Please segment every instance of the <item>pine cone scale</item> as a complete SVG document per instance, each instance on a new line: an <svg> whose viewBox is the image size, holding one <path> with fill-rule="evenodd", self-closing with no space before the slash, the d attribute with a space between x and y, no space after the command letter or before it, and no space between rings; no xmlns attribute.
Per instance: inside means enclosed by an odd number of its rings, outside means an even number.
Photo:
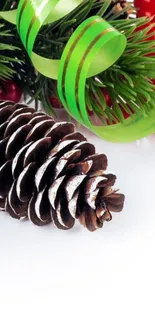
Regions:
<svg viewBox="0 0 155 325"><path fill-rule="evenodd" d="M9 191L13 181L12 170L12 161L10 160L8 161L6 161L0 168L0 197L1 195L4 199L5 198Z"/></svg>
<svg viewBox="0 0 155 325"><path fill-rule="evenodd" d="M17 195L17 181L14 181L14 182L10 190L7 198L7 202L6 211L8 211L8 209L12 210L12 212L19 220L21 217L25 217L27 213L27 209L28 205L27 202L23 202L20 200L19 199Z"/></svg>
<svg viewBox="0 0 155 325"><path fill-rule="evenodd" d="M7 160L12 159L20 149L24 142L30 130L30 125L24 125L20 127L10 136L10 137L7 144L6 149L5 155Z"/></svg>
<svg viewBox="0 0 155 325"><path fill-rule="evenodd" d="M59 193L58 192L66 176L62 176L63 177L59 177L57 180L56 179L50 187L48 192L48 196L50 203L54 210L55 208L56 210L56 200Z"/></svg>
<svg viewBox="0 0 155 325"><path fill-rule="evenodd" d="M75 161L77 161L79 157L80 159L81 154L81 150L72 150L68 152L62 156L61 156L56 165L55 169L55 173L54 177L55 179L59 177L64 170L65 169L66 169L68 165L69 165Z"/></svg>
<svg viewBox="0 0 155 325"><path fill-rule="evenodd" d="M0 197L0 211L5 211L5 199Z"/></svg>
<svg viewBox="0 0 155 325"><path fill-rule="evenodd" d="M34 224L38 226L43 226L48 224L52 222L51 216L48 217L46 221L42 221L37 215L37 213L35 207L36 202L37 198L37 193L35 193L32 197L29 203L28 208L28 219Z"/></svg>
<svg viewBox="0 0 155 325"><path fill-rule="evenodd" d="M41 192L39 192L36 198L35 204L35 208L36 214L38 218L39 219L43 222L47 222L47 220L51 220L50 211L50 204L48 198L48 190L46 186Z"/></svg>
<svg viewBox="0 0 155 325"><path fill-rule="evenodd" d="M8 121L8 122L14 118L22 114L26 114L31 113L31 114L35 112L34 108L29 107L25 106L23 108L23 105L20 105L22 107L19 107L19 104L18 105L19 108L17 109L16 110L14 105L13 107L13 111L11 115L9 116ZM17 105L16 106L17 108Z"/></svg>
<svg viewBox="0 0 155 325"><path fill-rule="evenodd" d="M6 138L5 138L1 140L0 141L0 167L4 164L6 160L5 157L6 148L9 138L10 137Z"/></svg>
<svg viewBox="0 0 155 325"><path fill-rule="evenodd" d="M51 157L57 156L57 158L59 158L63 155L69 151L73 149L74 145L78 143L78 141L74 140L66 140L65 141L58 143L50 152L49 151L48 158L53 158Z"/></svg>
<svg viewBox="0 0 155 325"><path fill-rule="evenodd" d="M12 172L14 180L19 176L23 169L25 155L27 151L27 149L31 146L32 142L28 144L23 146L18 152L15 156L12 163Z"/></svg>
<svg viewBox="0 0 155 325"><path fill-rule="evenodd" d="M76 219L77 217L77 212L76 214L77 210L77 204L79 196L80 191L79 190L75 190L77 191L75 192L73 197L68 203L68 207L70 214L72 217L72 218Z"/></svg>
<svg viewBox="0 0 155 325"><path fill-rule="evenodd" d="M30 130L26 138L25 143L26 145L28 142L35 141L36 141L40 139L40 138L45 136L45 134L50 127L54 124L54 121L50 120L51 119L47 119L45 120L40 122L33 126L32 130L31 127L31 119L30 122Z"/></svg>
<svg viewBox="0 0 155 325"><path fill-rule="evenodd" d="M9 118L11 116L15 109L14 106L10 106L12 105L8 106L7 103L5 106L5 104L1 106L0 109L0 125L1 125L7 121L9 123L8 117Z"/></svg>
<svg viewBox="0 0 155 325"><path fill-rule="evenodd" d="M3 139L3 138L6 128L8 124L8 122L4 122L4 123L0 125L0 140Z"/></svg>
<svg viewBox="0 0 155 325"><path fill-rule="evenodd" d="M74 176L72 175L76 175L87 174L90 170L92 166L93 163L90 159L89 161L81 162L75 164L75 163L69 165L66 171L67 175Z"/></svg>
<svg viewBox="0 0 155 325"><path fill-rule="evenodd" d="M35 174L37 170L37 166L35 162L32 162L26 166L21 173L17 179L17 184L16 188L17 194L18 197L21 202L28 202L31 197L33 193L34 184Z"/></svg>
<svg viewBox="0 0 155 325"><path fill-rule="evenodd" d="M52 211L52 214L55 225L60 229L65 230L71 229L74 225L75 223L75 219L73 218L72 217L69 211L67 201L65 198L65 194L63 192L63 197L60 198L57 205L57 209Z"/></svg>
<svg viewBox="0 0 155 325"><path fill-rule="evenodd" d="M30 163L34 161L37 161L37 163L41 163L44 158L46 155L50 147L51 143L51 138L49 137L47 138L42 138L31 144L29 148L27 150L25 154L24 163L24 167L25 167Z"/></svg>
<svg viewBox="0 0 155 325"><path fill-rule="evenodd" d="M30 119L32 114L30 113L24 113L17 116L10 120L6 128L4 135L4 137L10 136L19 128L24 125L28 123Z"/></svg>
<svg viewBox="0 0 155 325"><path fill-rule="evenodd" d="M90 171L91 173L93 172L97 172L101 170L103 173L107 168L108 163L107 161L107 157L103 154L92 154L92 155L85 158L84 161L87 161L91 159L93 162L92 167Z"/></svg>

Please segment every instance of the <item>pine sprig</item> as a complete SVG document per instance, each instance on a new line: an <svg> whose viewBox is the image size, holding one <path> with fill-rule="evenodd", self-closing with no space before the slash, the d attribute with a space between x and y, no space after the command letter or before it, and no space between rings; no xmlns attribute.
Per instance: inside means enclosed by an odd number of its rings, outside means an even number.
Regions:
<svg viewBox="0 0 155 325"><path fill-rule="evenodd" d="M10 54L11 50L12 52L18 49L17 47L9 44L9 41L7 44L7 39L12 35L7 29L6 31L3 24L0 24L0 63L0 79L6 80L7 79L11 78L15 72L15 71L11 66L12 63L17 61L17 58L14 58L14 55Z"/></svg>
<svg viewBox="0 0 155 325"><path fill-rule="evenodd" d="M147 55L155 52L155 46L154 42L148 40L148 32L150 28L145 28L140 31L136 31L137 27L141 27L145 24L150 22L150 19L142 18L124 21L110 21L111 24L126 35L128 40L126 49L119 61L107 70L96 77L91 79L90 83L95 85L96 94L98 94L98 90L105 86L113 102L112 109L105 105L105 100L98 105L98 113L105 117L105 124L107 120L107 113L108 113L110 120L114 122L117 118L117 121L123 122L124 118L122 112L122 108L130 115L135 117L140 114L148 114L154 108L155 94L155 86L153 85L151 80L155 79L155 69L151 68L155 66L155 56L149 57ZM97 99L91 91L89 91L89 96L92 97L93 105Z"/></svg>

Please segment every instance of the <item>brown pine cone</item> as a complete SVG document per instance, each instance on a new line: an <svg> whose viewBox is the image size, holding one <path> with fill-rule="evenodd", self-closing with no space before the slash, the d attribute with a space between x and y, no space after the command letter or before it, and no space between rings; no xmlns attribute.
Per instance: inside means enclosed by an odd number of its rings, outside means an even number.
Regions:
<svg viewBox="0 0 155 325"><path fill-rule="evenodd" d="M128 15L132 14L133 10L133 7L129 5L131 5L132 4L127 1L121 0L114 0L112 1L113 7L113 12L116 13L121 13L122 10L129 7L129 10L128 8L126 12L125 10L125 14L127 16L123 18L127 18Z"/></svg>
<svg viewBox="0 0 155 325"><path fill-rule="evenodd" d="M122 210L124 202L124 195L112 189L116 179L115 175L105 173L107 166L107 157L103 154L96 154L94 146L80 133L75 131L74 125L69 122L61 122L57 123L50 117L41 112L35 112L35 110L22 104L15 104L11 102L0 102L0 209L7 211L13 218L20 219L27 217L35 224L39 226L45 225L53 221L58 228L66 230L73 227L76 219L79 219L80 223L92 231L103 226L103 222L112 220L111 211L118 212Z"/></svg>
<svg viewBox="0 0 155 325"><path fill-rule="evenodd" d="M111 3L110 3L108 8L106 12L105 13L106 16L109 12L113 11L111 12L114 13L120 13L120 17L117 19L124 19L128 18L128 16L132 14L134 10L133 4L132 1L120 0L111 0ZM104 0L97 0L97 2L104 2ZM128 9L126 10L122 13L120 12L126 8Z"/></svg>

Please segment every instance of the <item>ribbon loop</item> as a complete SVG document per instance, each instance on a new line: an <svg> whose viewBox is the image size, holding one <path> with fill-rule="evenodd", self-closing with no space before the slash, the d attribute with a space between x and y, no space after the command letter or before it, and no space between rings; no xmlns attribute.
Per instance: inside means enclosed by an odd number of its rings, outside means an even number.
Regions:
<svg viewBox="0 0 155 325"><path fill-rule="evenodd" d="M73 117L81 123L93 130L93 125L89 119L85 99L85 93L86 79L99 73L109 68L112 64L116 62L123 52L126 46L126 39L124 35L119 32L100 17L96 16L93 16L84 21L74 32L65 48L61 59L59 76L58 81L58 89L60 98L64 106Z"/></svg>

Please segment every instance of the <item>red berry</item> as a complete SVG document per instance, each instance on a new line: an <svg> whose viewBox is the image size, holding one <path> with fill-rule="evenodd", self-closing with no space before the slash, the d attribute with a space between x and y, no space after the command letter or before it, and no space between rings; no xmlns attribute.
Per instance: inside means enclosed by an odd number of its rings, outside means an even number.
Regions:
<svg viewBox="0 0 155 325"><path fill-rule="evenodd" d="M122 106L123 105L119 104L120 107L124 117L126 119L130 117L130 114L127 112L126 111ZM132 112L131 108L130 109Z"/></svg>
<svg viewBox="0 0 155 325"><path fill-rule="evenodd" d="M112 106L112 102L110 97L106 89L107 88L101 88L101 90L105 98L105 99L107 106L111 107ZM87 110L89 116L93 116L94 114L93 110L90 110L88 107ZM96 100L96 103L100 106L101 110L102 108L99 104L96 97L94 95L94 100Z"/></svg>
<svg viewBox="0 0 155 325"><path fill-rule="evenodd" d="M94 114L93 110L89 110L87 107L88 116L89 114L90 117L94 115Z"/></svg>
<svg viewBox="0 0 155 325"><path fill-rule="evenodd" d="M18 103L21 99L22 93L22 89L18 86L20 85L15 84L12 80L7 80L2 82L3 86L4 87L0 86L0 100L6 100L15 101L13 102Z"/></svg>
<svg viewBox="0 0 155 325"><path fill-rule="evenodd" d="M59 99L56 97L54 96L49 98L50 102L55 109L59 109L64 107L63 106Z"/></svg>
<svg viewBox="0 0 155 325"><path fill-rule="evenodd" d="M106 88L102 88L102 90L101 88L102 92L104 95L106 102L107 106L111 107L112 105L112 101L108 92Z"/></svg>
<svg viewBox="0 0 155 325"><path fill-rule="evenodd" d="M154 0L134 0L134 4L137 9L137 17L152 17L152 19L150 23L145 24L137 29L137 31L140 30L142 30L147 27L153 25L151 24L155 23L155 11ZM153 26L149 33L151 33L155 32L155 26ZM147 39L149 40L147 41L151 40L155 40L155 35L154 35ZM150 53L152 54L148 54L147 56L155 56L155 53Z"/></svg>
<svg viewBox="0 0 155 325"><path fill-rule="evenodd" d="M155 15L155 11L154 0L134 0L134 5L137 9L137 17L147 16L150 17L154 15Z"/></svg>

